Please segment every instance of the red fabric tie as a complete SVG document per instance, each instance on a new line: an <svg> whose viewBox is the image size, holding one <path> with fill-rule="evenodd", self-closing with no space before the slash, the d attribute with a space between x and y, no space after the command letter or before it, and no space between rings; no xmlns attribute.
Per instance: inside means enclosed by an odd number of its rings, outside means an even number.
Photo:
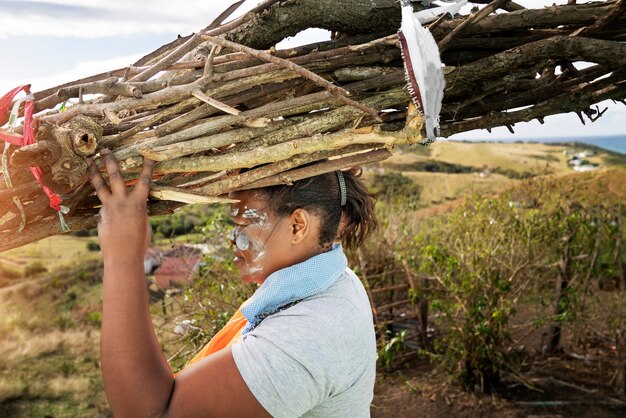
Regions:
<svg viewBox="0 0 626 418"><path fill-rule="evenodd" d="M35 138L38 127L38 121L33 118L33 112L34 104L32 99L25 102L24 111L24 131L23 136L16 135L12 133L0 129L0 140L10 143L17 146L23 146L30 145L35 143ZM30 94L30 85L23 85L13 89L3 96L0 100L0 127L9 122L8 110L15 96L23 90L26 94ZM29 168L37 181L42 187L44 192L49 198L51 207L57 211L61 211L61 198L49 188L42 183L43 170L38 166Z"/></svg>

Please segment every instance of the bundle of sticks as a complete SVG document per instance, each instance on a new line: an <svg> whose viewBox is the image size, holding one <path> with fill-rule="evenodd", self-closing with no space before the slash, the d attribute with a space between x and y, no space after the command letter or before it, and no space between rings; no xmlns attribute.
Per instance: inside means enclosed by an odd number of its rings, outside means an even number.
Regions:
<svg viewBox="0 0 626 418"><path fill-rule="evenodd" d="M232 41L232 34L270 8L282 6L276 0L264 2L245 16L221 24L241 2L234 4L204 30L161 47L133 65L35 93L33 104L38 126L34 145L8 147L4 176L10 176L12 186L0 188L0 252L59 233L59 213L50 207L48 196L42 192L42 184L61 197L65 218L72 231L95 226L99 203L87 178L87 158L101 165L98 151L107 147L119 162L129 185L136 181L144 156L157 161L149 206L150 215L168 213L184 204L221 201L228 192L290 182L322 173L386 159L395 145L424 142L423 117L409 103L398 36L393 32L354 34L319 43L281 50L257 50ZM552 29L535 29L501 22L499 15L487 13L434 22L430 29L440 43L447 84L441 123L443 136L478 128L501 126L570 110L586 111L590 105L604 99L624 97L624 43L625 29L623 12L594 29L601 19L588 12L623 10L621 0L585 5L584 10L562 8L551 21ZM583 59L600 63L584 70L575 69L570 62ZM564 31L598 33L603 40L565 35ZM41 167L41 181L35 181L28 168ZM574 95L580 99L579 107L571 110L566 103ZM609 47L623 55L606 57ZM599 87L589 83L608 75ZM532 105L518 114L507 110ZM30 127L21 126L15 131L18 135ZM537 12L523 9L506 14ZM554 73L557 65L564 69L561 74ZM572 22L565 30L564 18ZM496 1L500 7L509 2Z"/></svg>

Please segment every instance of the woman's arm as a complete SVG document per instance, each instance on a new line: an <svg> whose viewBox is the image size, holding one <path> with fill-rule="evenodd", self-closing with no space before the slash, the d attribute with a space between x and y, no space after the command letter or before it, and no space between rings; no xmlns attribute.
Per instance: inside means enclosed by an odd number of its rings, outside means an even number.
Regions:
<svg viewBox="0 0 626 418"><path fill-rule="evenodd" d="M259 416L267 414L251 393L238 371L230 350L224 350L191 367L174 379L154 332L149 312L149 304L143 269L143 258L150 240L147 212L147 199L154 162L146 160L138 182L133 191L127 189L118 165L108 150L102 152L110 182L109 189L96 166L92 164L89 175L102 204L98 231L104 262L103 316L101 339L101 365L106 394L115 417L205 416L252 415Z"/></svg>

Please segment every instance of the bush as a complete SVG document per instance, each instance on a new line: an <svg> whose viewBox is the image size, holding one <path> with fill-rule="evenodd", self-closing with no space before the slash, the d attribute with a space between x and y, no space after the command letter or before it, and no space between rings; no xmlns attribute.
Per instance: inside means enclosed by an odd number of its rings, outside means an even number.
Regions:
<svg viewBox="0 0 626 418"><path fill-rule="evenodd" d="M525 189L531 181L514 191L515 196L502 195L497 198L470 198L452 213L422 222L418 228L405 229L395 248L399 259L406 262L414 272L429 277L431 283L428 298L434 319L433 326L439 330L434 345L434 353L425 353L445 368L467 388L473 390L490 391L499 381L503 371L516 369L518 359L510 357L509 321L515 315L517 304L525 298L536 297L551 301L533 318L538 326L549 325L548 341L542 350L552 351L558 348L561 327L585 316L586 302L592 279L602 283L602 278L618 277L624 257L619 238L626 209L618 203L611 203L605 199L599 203L597 196L574 196L570 190L553 189L547 186ZM574 335L584 334L572 329Z"/></svg>
<svg viewBox="0 0 626 418"><path fill-rule="evenodd" d="M31 263L27 265L24 271L24 275L27 277L35 276L36 275L47 272L48 270L41 262L37 261Z"/></svg>
<svg viewBox="0 0 626 418"><path fill-rule="evenodd" d="M481 170L474 167L434 160L423 160L408 164L402 164L386 163L385 166L400 171L414 171L429 172L448 173L455 174L476 172Z"/></svg>
<svg viewBox="0 0 626 418"><path fill-rule="evenodd" d="M92 228L90 229L89 229L74 231L71 233L73 236L80 237L84 237L97 236L97 228Z"/></svg>
<svg viewBox="0 0 626 418"><path fill-rule="evenodd" d="M507 327L509 320L514 313L517 301L525 288L531 275L525 274L538 255L531 252L529 244L540 230L543 219L538 213L524 212L508 205L508 199L488 199L474 198L448 216L437 219L414 236L407 253L411 255L407 260L413 269L432 278L436 284L429 298L432 310L436 312L440 327L445 331L435 342L435 352L433 357L468 389L489 392L499 383L501 371L509 367L510 363L506 353L510 337Z"/></svg>
<svg viewBox="0 0 626 418"><path fill-rule="evenodd" d="M99 243L93 242L89 242L88 241L87 246L88 251L100 251L100 247Z"/></svg>
<svg viewBox="0 0 626 418"><path fill-rule="evenodd" d="M87 321L92 325L97 327L101 327L100 326L102 322L102 312L100 311L89 311L87 315Z"/></svg>
<svg viewBox="0 0 626 418"><path fill-rule="evenodd" d="M201 231L205 237L205 244L211 247L210 255L206 256L197 277L188 287L184 288L180 307L171 309L179 313L178 319L173 319L179 323L182 317L190 324L197 324L192 327L186 327L186 333L178 342L185 350L172 350L176 353L171 359L170 363L174 370L178 370L184 366L189 359L189 354L197 352L224 326L239 307L254 291L253 286L241 280L234 265L231 245L228 236L233 224L226 214L229 207L223 206L214 210ZM169 330L178 323L168 324Z"/></svg>
<svg viewBox="0 0 626 418"><path fill-rule="evenodd" d="M419 200L421 192L421 186L408 177L398 173L387 173L385 174L376 174L373 179L371 185L372 190L379 194L380 198L386 202L399 203L413 203Z"/></svg>
<svg viewBox="0 0 626 418"><path fill-rule="evenodd" d="M536 175L528 171L519 172L513 169L509 168L504 169L499 167L496 167L491 170L495 174L500 174L512 179L527 179L531 178Z"/></svg>

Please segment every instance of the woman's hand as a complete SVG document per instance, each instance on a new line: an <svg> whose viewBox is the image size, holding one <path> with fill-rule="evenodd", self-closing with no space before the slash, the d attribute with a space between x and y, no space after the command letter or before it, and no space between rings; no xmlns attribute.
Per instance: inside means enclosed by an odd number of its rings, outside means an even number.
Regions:
<svg viewBox="0 0 626 418"><path fill-rule="evenodd" d="M147 213L147 201L153 168L155 164L152 160L144 159L143 168L135 187L131 192L126 186L119 166L108 149L103 149L101 153L106 167L110 183L109 189L97 166L92 161L89 169L90 179L102 204L98 226L98 234L104 262L114 262L143 260L150 242L150 232Z"/></svg>

